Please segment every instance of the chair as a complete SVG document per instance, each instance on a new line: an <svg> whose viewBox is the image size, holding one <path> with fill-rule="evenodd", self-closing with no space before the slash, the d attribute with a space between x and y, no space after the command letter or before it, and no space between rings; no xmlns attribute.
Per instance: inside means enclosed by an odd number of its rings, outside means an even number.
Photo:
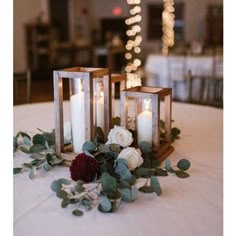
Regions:
<svg viewBox="0 0 236 236"><path fill-rule="evenodd" d="M19 82L26 82L26 96L25 101L26 103L30 103L31 101L31 72L32 71L28 70L24 72L18 72L13 74L13 78L14 92L14 104L16 104L16 102L19 97Z"/></svg>
<svg viewBox="0 0 236 236"><path fill-rule="evenodd" d="M216 76L202 76L198 75L196 76L192 75L191 71L190 69L188 73L189 81L189 98L188 102L196 104L205 105L217 107L223 107L223 79L215 77Z"/></svg>
<svg viewBox="0 0 236 236"><path fill-rule="evenodd" d="M180 94L184 95L187 90L187 86L186 73L186 57L184 56L170 56L168 60L169 68L169 79L170 85L173 89L173 99L178 101L182 100L182 101L187 99L186 97L184 98L180 96ZM180 88L184 89L182 92L180 89Z"/></svg>

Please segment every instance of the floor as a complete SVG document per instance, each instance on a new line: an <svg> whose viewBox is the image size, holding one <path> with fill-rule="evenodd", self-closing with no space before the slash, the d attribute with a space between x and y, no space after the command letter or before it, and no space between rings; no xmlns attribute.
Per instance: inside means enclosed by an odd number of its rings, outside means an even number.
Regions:
<svg viewBox="0 0 236 236"><path fill-rule="evenodd" d="M32 79L31 84L31 98L30 103L36 103L52 101L54 100L53 89L53 75L52 78L42 79ZM22 81L18 82L18 95L15 99L15 105L25 104L26 102L26 92L27 94L26 87L26 83L25 81ZM64 99L68 99L69 97L69 88L68 83L64 83L63 85L64 93Z"/></svg>

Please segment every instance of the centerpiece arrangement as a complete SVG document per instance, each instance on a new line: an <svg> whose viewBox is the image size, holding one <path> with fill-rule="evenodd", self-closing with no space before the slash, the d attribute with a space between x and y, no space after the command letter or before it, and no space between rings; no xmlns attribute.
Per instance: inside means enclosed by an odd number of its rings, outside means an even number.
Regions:
<svg viewBox="0 0 236 236"><path fill-rule="evenodd" d="M167 158L174 149L171 144L174 140L179 138L180 131L177 127L171 128L171 88L153 88L139 86L121 91L121 98L120 117L112 118L112 104L111 85L112 81L110 71L102 68L81 68L76 67L54 72L55 129L51 133L40 130L42 134L36 134L31 138L26 132L19 132L14 139L14 149L22 151L30 155L33 160L29 163L24 163L22 167L14 168L14 174L29 170L29 176L32 180L40 168L47 172L54 166L63 164L69 167L71 179L60 178L51 183L51 188L62 201L60 206L64 208L71 204L75 206L73 214L80 217L83 213L83 209L88 210L98 205L98 210L102 212L115 212L122 201L133 202L140 191L144 193L154 193L159 196L163 193L157 176L167 176L171 174L184 179L190 175L185 171L189 169L191 163L185 159L180 159L174 168ZM63 79L70 79L70 88L71 128L67 132L63 114ZM161 118L160 101L164 101L165 109L164 122ZM136 114L129 114L129 104L136 108ZM160 167L164 160L164 167Z"/></svg>

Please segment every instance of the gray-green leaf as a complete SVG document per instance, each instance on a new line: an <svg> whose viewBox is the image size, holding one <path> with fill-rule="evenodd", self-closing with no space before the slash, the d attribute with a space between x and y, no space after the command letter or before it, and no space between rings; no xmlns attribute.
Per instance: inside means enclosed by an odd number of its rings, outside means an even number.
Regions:
<svg viewBox="0 0 236 236"><path fill-rule="evenodd" d="M96 144L94 142L90 141L87 141L83 144L82 149L83 151L87 151L91 153L95 152L97 148Z"/></svg>
<svg viewBox="0 0 236 236"><path fill-rule="evenodd" d="M148 142L144 141L142 141L139 145L141 152L144 153L152 152L152 148L150 144Z"/></svg>
<svg viewBox="0 0 236 236"><path fill-rule="evenodd" d="M153 176L151 176L150 180L150 184L153 189L158 196L160 196L162 192L162 190L158 180L157 177Z"/></svg>
<svg viewBox="0 0 236 236"><path fill-rule="evenodd" d="M83 212L77 209L73 211L72 214L76 216L82 216L83 214Z"/></svg>
<svg viewBox="0 0 236 236"><path fill-rule="evenodd" d="M106 172L104 172L101 177L101 182L102 188L105 193L108 193L115 192L117 187L117 183L116 179Z"/></svg>
<svg viewBox="0 0 236 236"><path fill-rule="evenodd" d="M109 197L103 196L102 195L101 201L99 205L102 209L104 212L108 212L111 211L112 207L112 205L109 199L107 198Z"/></svg>
<svg viewBox="0 0 236 236"><path fill-rule="evenodd" d="M189 169L191 164L187 159L183 159L179 160L179 162L177 164L177 166L180 170L185 171Z"/></svg>
<svg viewBox="0 0 236 236"><path fill-rule="evenodd" d="M44 136L40 134L37 134L33 136L33 144L36 144L34 145L39 144L43 146L45 145L45 137Z"/></svg>
<svg viewBox="0 0 236 236"><path fill-rule="evenodd" d="M49 162L45 162L42 166L43 170L47 172L51 169L51 166L47 163Z"/></svg>
<svg viewBox="0 0 236 236"><path fill-rule="evenodd" d="M32 168L29 173L29 178L32 179L35 177L35 173L36 174L34 169Z"/></svg>
<svg viewBox="0 0 236 236"><path fill-rule="evenodd" d="M29 151L31 152L29 153L38 153L42 150L43 150L44 147L40 144L35 144L31 146Z"/></svg>
<svg viewBox="0 0 236 236"><path fill-rule="evenodd" d="M139 191L146 193L150 193L154 192L153 188L150 186L143 186L139 188Z"/></svg>
<svg viewBox="0 0 236 236"><path fill-rule="evenodd" d="M23 168L13 168L13 174L16 174L20 173Z"/></svg>
<svg viewBox="0 0 236 236"><path fill-rule="evenodd" d="M23 139L24 144L28 146L32 146L30 145L32 144L30 139L26 136L24 136Z"/></svg>
<svg viewBox="0 0 236 236"><path fill-rule="evenodd" d="M65 199L67 198L68 194L67 192L63 190L58 190L60 191L57 191L56 195L58 198Z"/></svg>
<svg viewBox="0 0 236 236"><path fill-rule="evenodd" d="M176 170L175 173L177 177L182 178L186 178L190 176L189 174L185 172L180 170Z"/></svg>

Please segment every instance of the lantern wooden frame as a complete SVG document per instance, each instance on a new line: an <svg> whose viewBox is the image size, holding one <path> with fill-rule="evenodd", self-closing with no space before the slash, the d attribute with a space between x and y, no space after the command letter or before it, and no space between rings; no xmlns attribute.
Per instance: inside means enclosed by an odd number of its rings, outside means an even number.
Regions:
<svg viewBox="0 0 236 236"><path fill-rule="evenodd" d="M102 78L103 83L104 87L104 111L106 115L104 117L104 133L107 137L111 126L111 114L112 110L111 95L111 74L109 68L94 68L76 67L59 70L54 70L53 74L54 82L54 95L55 117L55 131L56 153L70 163L70 161L78 154L71 152L67 152L64 147L63 110L63 79L82 79L84 87L84 97L85 119L85 140L94 140L95 135L94 118L94 108L93 110L95 104L93 100L94 96L94 81Z"/></svg>
<svg viewBox="0 0 236 236"><path fill-rule="evenodd" d="M172 89L170 88L148 87L142 86L139 86L128 89L121 91L121 126L127 127L128 119L128 106L129 98L134 98L136 103L137 109L137 116L142 110L142 105L140 100L146 98L150 98L152 106L152 147L153 151L157 152L158 160L162 161L174 151L174 149L171 145L171 126L172 104ZM165 122L166 136L164 140L161 140L160 135L160 104L161 100L164 100L165 106Z"/></svg>

